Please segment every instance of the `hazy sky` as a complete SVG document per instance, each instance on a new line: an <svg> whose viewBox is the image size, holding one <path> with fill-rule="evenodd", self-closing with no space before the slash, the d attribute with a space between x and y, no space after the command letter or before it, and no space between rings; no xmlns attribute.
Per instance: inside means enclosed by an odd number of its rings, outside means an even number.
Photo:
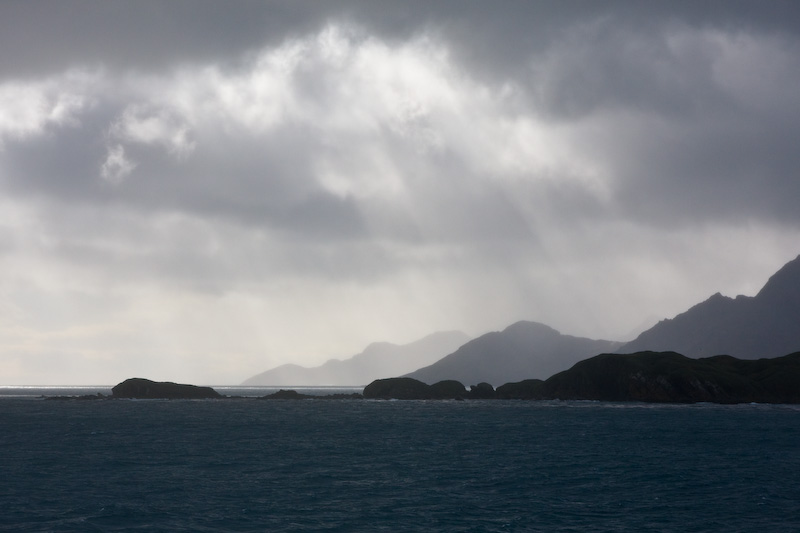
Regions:
<svg viewBox="0 0 800 533"><path fill-rule="evenodd" d="M715 293L753 295L776 269L800 254L800 3L791 1L647 2L414 1L156 2L5 1L0 12L0 384L115 383L132 376L210 384L232 384L284 362L310 365L359 352L371 341L410 342L436 330L459 329L475 336L522 319L541 321L567 334L625 340L646 322L675 314Z"/></svg>

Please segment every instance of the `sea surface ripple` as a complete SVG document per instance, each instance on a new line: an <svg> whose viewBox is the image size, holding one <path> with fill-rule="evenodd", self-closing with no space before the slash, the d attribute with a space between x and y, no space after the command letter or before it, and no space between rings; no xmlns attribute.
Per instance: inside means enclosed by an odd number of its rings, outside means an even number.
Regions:
<svg viewBox="0 0 800 533"><path fill-rule="evenodd" d="M792 406L740 405L736 406L623 404L589 402L441 401L262 401L251 399L210 401L39 401L10 398L0 402L0 531L419 531L470 532L531 531L788 532L800 529L800 410Z"/></svg>

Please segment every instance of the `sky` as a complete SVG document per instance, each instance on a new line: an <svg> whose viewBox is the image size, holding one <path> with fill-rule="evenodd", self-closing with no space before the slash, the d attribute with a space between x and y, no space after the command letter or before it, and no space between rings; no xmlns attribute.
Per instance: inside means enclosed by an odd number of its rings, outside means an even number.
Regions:
<svg viewBox="0 0 800 533"><path fill-rule="evenodd" d="M524 319L545 323L565 334L626 341L657 320L674 316L715 293L754 295L773 272L800 253L800 3L783 1L345 1L5 1L0 4L0 332L0 384L113 384L134 376L202 384L233 384L283 363L313 366L357 353L372 341L409 343L437 330L461 330L474 337Z"/></svg>

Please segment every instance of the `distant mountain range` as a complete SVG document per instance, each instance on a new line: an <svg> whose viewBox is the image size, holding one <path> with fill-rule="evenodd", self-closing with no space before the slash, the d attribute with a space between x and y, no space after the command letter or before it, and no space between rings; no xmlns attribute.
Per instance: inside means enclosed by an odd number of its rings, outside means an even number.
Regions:
<svg viewBox="0 0 800 533"><path fill-rule="evenodd" d="M498 384L528 379L545 379L589 357L608 352L627 353L650 351L660 352L673 351L694 358L728 355L743 359L752 359L777 357L800 350L800 255L775 273L755 297L738 296L734 299L717 294L670 320L663 320L628 343L581 338L564 335L545 325L531 322L519 322L500 332L493 332L474 339L440 361L405 375L428 384L450 379L473 385L482 381Z"/></svg>
<svg viewBox="0 0 800 533"><path fill-rule="evenodd" d="M332 359L320 366L308 368L292 364L283 365L251 377L241 384L247 386L294 386L298 385L315 386L356 386L365 385L376 379L387 376L400 375L432 363L452 352L469 340L469 336L459 331L436 332L410 344L400 345L384 342L370 344L364 351L350 358L343 360Z"/></svg>
<svg viewBox="0 0 800 533"><path fill-rule="evenodd" d="M775 273L755 297L740 296L729 298L718 293L671 319L663 320L620 348L618 353L630 353L648 350L653 351L674 351L693 358L707 357L723 354L745 359L752 359L777 357L800 350L800 255Z"/></svg>
<svg viewBox="0 0 800 533"><path fill-rule="evenodd" d="M773 358L800 351L800 255L773 275L755 297L725 297L718 293L671 319L663 320L628 343L563 335L554 329L536 322L518 322L499 332L490 332L468 342L465 334L458 332L437 333L409 345L401 346L384 343L371 344L364 352L345 361L332 360L319 367L309 369L293 365L285 365L246 380L244 385L362 385L377 379L398 376L409 377L430 385L445 380L455 380L468 385L486 382L495 385L529 379L545 379L569 368L580 361L601 353L677 352L692 358L728 355L743 359Z"/></svg>
<svg viewBox="0 0 800 533"><path fill-rule="evenodd" d="M453 353L431 365L405 375L428 384L453 379L469 385L484 382L496 385L528 378L546 378L571 366L581 360L597 354L616 350L622 343L613 341L599 340L563 335L551 327L535 322L520 321L499 332L487 333L465 344Z"/></svg>

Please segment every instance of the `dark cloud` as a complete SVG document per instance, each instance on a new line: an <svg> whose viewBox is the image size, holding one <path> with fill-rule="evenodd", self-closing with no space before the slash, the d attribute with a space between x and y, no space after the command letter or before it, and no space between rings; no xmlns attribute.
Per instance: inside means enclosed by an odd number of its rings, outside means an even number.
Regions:
<svg viewBox="0 0 800 533"><path fill-rule="evenodd" d="M12 63L0 64L3 77L23 76L19 68L54 76L74 66L99 64L115 70L162 71L166 76L189 63L246 66L256 51L319 31L329 21L349 20L361 27L361 36L401 40L428 34L439 40L468 73L500 84L510 80L527 106L513 110L565 125L605 114L608 137L597 131L588 148L607 164L621 209L646 216L678 209L681 216L700 219L728 213L791 219L796 213L788 201L797 191L793 174L799 163L791 139L797 138L797 96L774 102L770 93L745 95L745 100L719 76L720 62L740 52L724 48L744 39L766 39L769 46L743 51L759 54L740 67L770 61L774 48L785 57L799 57L795 21L800 11L783 2L768 2L755 9L750 2L672 3L648 2L504 3L502 9L479 2L407 4L364 2L331 2L323 8L312 2L241 3L234 9L214 2L129 4L88 2L40 4L4 3L3 48L17 50ZM286 122L272 132L221 135L187 126L188 135L202 147L188 157L176 158L161 145L114 137L114 125L125 112L126 96L95 94L91 109L81 113L77 123L53 127L35 141L6 139L4 180L9 188L78 201L97 201L269 220L281 227L297 226L301 234L314 227L349 235L363 234L356 199L334 200L320 185L313 159L326 150L341 163L340 144L327 149L324 131L309 123ZM321 110L342 104L331 97L338 90L336 72L310 62L294 71L291 88L304 104L318 105ZM118 144L131 166L131 177L115 188L97 177L97 167ZM485 224L465 222L466 232L477 235L497 223L495 238L524 227L521 221L498 223L503 217L488 213ZM470 175L456 155L437 167L444 189L458 186L456 175ZM772 85L797 85L797 60L758 73L775 78ZM470 221L480 220L481 209L466 199L439 223L443 229L462 212L478 213ZM547 188L564 202L572 189L580 207L582 194L569 182ZM383 148L402 157L416 157L394 138ZM449 202L435 196L420 201Z"/></svg>
<svg viewBox="0 0 800 533"><path fill-rule="evenodd" d="M541 320L572 334L612 337L638 324L643 314L676 312L713 292L744 290L797 254L799 180L800 96L800 9L792 2L463 1L413 2L350 0L271 2L11 2L0 3L0 50L0 98L0 260L1 275L0 354L25 346L41 360L63 342L65 359L109 351L127 369L131 353L118 347L121 338L155 365L162 351L175 370L192 361L219 370L218 353L231 353L231 360L261 362L266 351L277 365L318 350L330 357L333 344L355 354L361 341L398 340L456 326L477 333L521 319Z"/></svg>
<svg viewBox="0 0 800 533"><path fill-rule="evenodd" d="M800 134L797 128L771 129L755 123L742 121L736 129L728 121L711 125L698 125L671 131L665 136L656 134L646 141L629 145L632 155L619 189L620 202L629 213L643 221L670 226L708 221L729 222L750 218L779 221L798 227L800 219L791 199L800 195L800 184L791 177L800 166L800 159L791 148L789 140Z"/></svg>
<svg viewBox="0 0 800 533"><path fill-rule="evenodd" d="M223 61L237 61L242 53L278 43L293 35L313 31L325 15L307 2L266 2L252 1L238 2L235 7L208 0L194 1L161 2L148 0L134 4L118 0L107 1L79 0L72 2L42 2L35 5L22 1L4 2L0 10L0 47L15 53L4 54L0 64L1 77L31 77L67 68L105 66L116 70L159 71L174 68L175 64Z"/></svg>
<svg viewBox="0 0 800 533"><path fill-rule="evenodd" d="M244 1L232 6L210 0L161 2L148 0L138 2L83 0L68 2L30 2L11 0L0 6L0 47L14 52L3 55L0 66L3 77L27 77L68 67L102 64L112 67L137 70L166 69L183 62L196 63L238 60L241 54L315 31L332 20L351 21L389 39L405 39L412 35L432 31L446 35L458 57L476 67L512 71L529 60L532 51L548 48L549 44L585 24L601 19L625 31L657 32L665 25L683 24L698 28L716 27L729 31L797 33L800 22L798 10L792 3L775 0L756 4L748 1L674 2L644 1L633 3L622 1L535 2L507 0L493 6L478 0L423 1L413 2L331 0L323 3L312 0L282 1Z"/></svg>

